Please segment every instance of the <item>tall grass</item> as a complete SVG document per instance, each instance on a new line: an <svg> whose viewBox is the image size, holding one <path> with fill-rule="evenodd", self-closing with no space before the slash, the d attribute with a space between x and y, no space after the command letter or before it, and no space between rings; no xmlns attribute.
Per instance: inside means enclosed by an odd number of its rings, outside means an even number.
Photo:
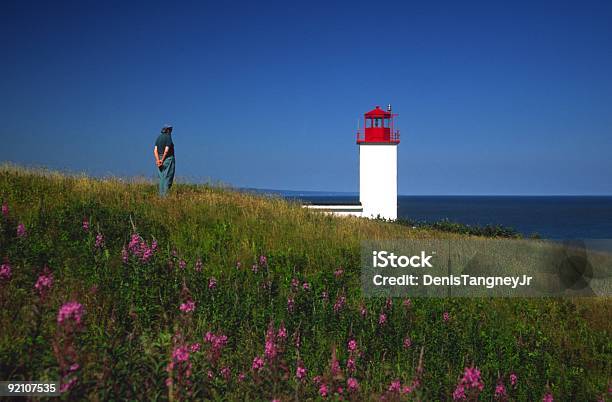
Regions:
<svg viewBox="0 0 612 402"><path fill-rule="evenodd" d="M0 256L11 268L10 278L0 279L0 379L62 380L66 399L153 399L294 400L325 399L450 400L466 368L479 367L483 390L465 388L467 397L494 398L497 385L503 384L508 398L515 400L538 400L550 392L558 400L593 400L608 392L611 356L609 300L583 300L429 299L395 300L364 299L359 286L359 241L410 238L460 238L464 235L355 218L337 218L313 212L279 198L256 196L213 186L178 184L167 198L157 198L155 185L145 181L101 180L5 166L0 171L0 196L9 209L1 219ZM82 322L73 315L58 323L58 311L70 300L83 306ZM34 287L38 279L52 271L53 283L46 293ZM26 234L17 235L18 224L23 224ZM149 258L141 258L144 249L151 250Z"/></svg>

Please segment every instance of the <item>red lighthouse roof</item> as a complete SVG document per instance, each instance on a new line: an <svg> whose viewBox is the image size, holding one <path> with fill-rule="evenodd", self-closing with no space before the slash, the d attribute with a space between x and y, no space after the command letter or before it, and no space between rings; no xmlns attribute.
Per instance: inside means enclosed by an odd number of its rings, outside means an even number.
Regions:
<svg viewBox="0 0 612 402"><path fill-rule="evenodd" d="M385 111L380 108L380 106L376 106L375 109L372 110L366 113L365 114L366 117L388 117L392 114L389 112Z"/></svg>
<svg viewBox="0 0 612 402"><path fill-rule="evenodd" d="M395 129L394 117L398 116L390 111L391 108L389 104L389 110L386 111L377 106L372 110L364 114L363 125L363 130L358 129L357 136L357 144L399 144L399 130Z"/></svg>

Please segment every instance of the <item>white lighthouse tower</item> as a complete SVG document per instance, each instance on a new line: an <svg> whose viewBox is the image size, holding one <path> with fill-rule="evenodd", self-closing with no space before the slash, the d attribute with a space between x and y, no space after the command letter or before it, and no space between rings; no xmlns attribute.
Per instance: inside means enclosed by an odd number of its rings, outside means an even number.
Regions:
<svg viewBox="0 0 612 402"><path fill-rule="evenodd" d="M395 130L394 119L397 115L393 113L389 104L386 111L377 106L372 110L364 114L364 120L363 131L358 130L357 141L359 148L360 165L359 169L360 185L360 202L363 209L361 216L371 218L397 219L397 147L399 143L399 130Z"/></svg>

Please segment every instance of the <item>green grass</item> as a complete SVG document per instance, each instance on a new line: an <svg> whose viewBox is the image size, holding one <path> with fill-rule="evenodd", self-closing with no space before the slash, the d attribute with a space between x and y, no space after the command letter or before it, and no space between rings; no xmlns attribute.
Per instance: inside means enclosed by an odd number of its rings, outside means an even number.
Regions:
<svg viewBox="0 0 612 402"><path fill-rule="evenodd" d="M359 381L359 390L347 397L357 400L400 397L386 390L395 378L408 385L417 377L421 385L402 399L449 400L465 367L479 367L485 386L479 399L491 400L498 380L504 381L511 400L539 400L548 391L558 400L593 400L607 394L611 375L610 299L412 299L409 309L397 298L390 307L383 299L365 299L359 286L361 240L465 238L465 234L355 218L337 218L312 212L285 200L247 194L213 186L177 184L167 199L158 198L154 183L101 180L5 166L0 169L0 197L9 207L9 216L1 221L0 256L12 266L12 278L0 282L0 380L79 379L63 398L101 400L145 399L298 400L320 399L319 388L313 381L318 374L330 388L328 399L337 399L336 388L341 385L347 399L346 379L351 376ZM278 339L279 356L269 360L259 373L250 368L255 356L263 356L266 330L284 324L289 334L285 341ZM157 240L159 249L147 264L131 258L124 264L121 253L134 232L150 243ZM171 371L175 382L171 389L165 385L173 348L200 341L203 350L190 354L190 386L185 381L186 363L177 363ZM84 305L83 323L75 327L57 324L58 308L72 299ZM45 264L53 271L54 285L47 297L42 300L32 288ZM227 346L215 357L203 339L208 331L228 335ZM347 372L348 340L357 340L356 373ZM181 313L178 306L190 297L197 303L194 313ZM294 377L299 360L307 368L307 378L300 382ZM343 372L332 376L329 362L335 353ZM337 313L333 307L339 296L346 296L346 306ZM17 224L24 223L28 236L16 237ZM104 235L104 247L95 248L96 234ZM517 387L510 387L509 374L518 375ZM77 362L80 368L69 374L66 366ZM384 326L377 324L382 312L389 318ZM230 379L223 378L222 367L231 368ZM212 276L217 280L216 290L207 287ZM83 231L82 219L90 221L90 231ZM413 341L409 349L402 346L405 336ZM338 279L333 273L341 266L345 272ZM196 260L202 260L202 271L195 271ZM299 289L292 289L292 278L299 280ZM294 300L293 312L288 310L288 297ZM259 264L259 256L267 256L267 264ZM303 281L310 285L310 291L301 290ZM417 370L422 350L422 372ZM450 314L448 322L442 319L444 311Z"/></svg>

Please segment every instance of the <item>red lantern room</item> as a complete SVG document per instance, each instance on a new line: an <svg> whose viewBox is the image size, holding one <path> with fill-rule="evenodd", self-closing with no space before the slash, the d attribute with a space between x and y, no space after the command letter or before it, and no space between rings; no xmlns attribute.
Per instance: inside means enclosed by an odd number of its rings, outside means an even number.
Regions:
<svg viewBox="0 0 612 402"><path fill-rule="evenodd" d="M399 130L395 130L394 125L394 117L398 116L397 114L393 114L391 110L391 105L388 105L387 110L382 110L378 105L374 109L364 114L363 129L358 129L357 136L357 144L378 143L399 144L400 141Z"/></svg>

